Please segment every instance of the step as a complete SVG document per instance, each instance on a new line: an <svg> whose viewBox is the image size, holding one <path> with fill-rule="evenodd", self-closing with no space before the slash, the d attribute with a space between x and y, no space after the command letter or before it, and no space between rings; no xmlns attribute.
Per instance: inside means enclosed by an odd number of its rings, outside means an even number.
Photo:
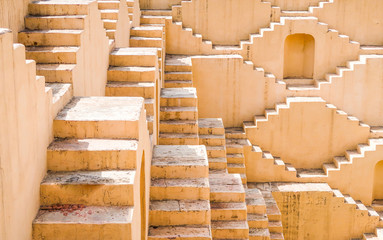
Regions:
<svg viewBox="0 0 383 240"><path fill-rule="evenodd" d="M207 153L209 158L226 158L226 150L225 146L206 146Z"/></svg>
<svg viewBox="0 0 383 240"><path fill-rule="evenodd" d="M228 163L237 164L245 164L245 158L243 154L241 153L237 153L235 154L227 154L227 161Z"/></svg>
<svg viewBox="0 0 383 240"><path fill-rule="evenodd" d="M270 232L273 233L283 233L283 229L282 222L280 221L269 221L268 227Z"/></svg>
<svg viewBox="0 0 383 240"><path fill-rule="evenodd" d="M64 83L45 83L45 87L52 89L52 95L53 111L55 115L68 103L73 96L73 89L72 84Z"/></svg>
<svg viewBox="0 0 383 240"><path fill-rule="evenodd" d="M104 1L98 0L98 7L100 10L105 9L119 9L120 1L114 1L108 0Z"/></svg>
<svg viewBox="0 0 383 240"><path fill-rule="evenodd" d="M200 142L201 145L212 146L224 146L225 144L225 136L223 135L205 135L199 134Z"/></svg>
<svg viewBox="0 0 383 240"><path fill-rule="evenodd" d="M101 20L103 21L103 25L105 29L109 30L113 29L117 29L117 20L105 19Z"/></svg>
<svg viewBox="0 0 383 240"><path fill-rule="evenodd" d="M139 122L144 116L143 108L144 106L144 99L132 97L74 97L58 114L53 122L54 136L61 138L123 138L138 139L138 134Z"/></svg>
<svg viewBox="0 0 383 240"><path fill-rule="evenodd" d="M239 174L232 174L223 173L219 174L209 174L210 192L211 192L210 197L211 202L241 202L245 201L245 191L242 184L241 178Z"/></svg>
<svg viewBox="0 0 383 240"><path fill-rule="evenodd" d="M210 205L209 200L165 200L163 201L150 201L149 212L149 222L151 226L168 226L191 225L210 225Z"/></svg>
<svg viewBox="0 0 383 240"><path fill-rule="evenodd" d="M34 1L28 5L28 13L31 15L49 16L54 15L52 16L74 15L87 15L89 12L89 3L87 2L81 2L75 1L77 2L59 1Z"/></svg>
<svg viewBox="0 0 383 240"><path fill-rule="evenodd" d="M214 170L226 170L227 168L227 163L226 158L214 157L209 157L208 162L209 160L209 169Z"/></svg>
<svg viewBox="0 0 383 240"><path fill-rule="evenodd" d="M228 163L227 166L228 172L231 173L236 173L245 174L246 172L245 164L238 164Z"/></svg>
<svg viewBox="0 0 383 240"><path fill-rule="evenodd" d="M265 214L248 213L247 215L247 219L249 227L250 228L261 228L263 229L268 228L269 223L267 215Z"/></svg>
<svg viewBox="0 0 383 240"><path fill-rule="evenodd" d="M198 118L198 112L197 107L161 107L160 110L160 120L165 120L163 121L172 120L192 120L196 121Z"/></svg>
<svg viewBox="0 0 383 240"><path fill-rule="evenodd" d="M163 43L163 39L162 38L146 37L131 36L130 39L130 47L151 47L162 48Z"/></svg>
<svg viewBox="0 0 383 240"><path fill-rule="evenodd" d="M155 145L153 151L153 155L151 169L151 178L203 178L208 177L208 163L206 151L205 146L198 146L176 145L172 146L160 145Z"/></svg>
<svg viewBox="0 0 383 240"><path fill-rule="evenodd" d="M40 75L45 77L45 81L47 82L54 83L72 83L73 81L73 75L76 68L76 64L36 64L36 74Z"/></svg>
<svg viewBox="0 0 383 240"><path fill-rule="evenodd" d="M283 233L272 233L271 231L270 235L270 239L273 240L283 240L284 238L284 237Z"/></svg>
<svg viewBox="0 0 383 240"><path fill-rule="evenodd" d="M160 102L160 106L163 107L167 107L171 106L176 107L196 107L197 105L197 96L196 89L194 88L163 88L161 89L160 98L161 96Z"/></svg>
<svg viewBox="0 0 383 240"><path fill-rule="evenodd" d="M164 83L164 87L167 88L180 88L193 87L193 83L192 80L165 80Z"/></svg>
<svg viewBox="0 0 383 240"><path fill-rule="evenodd" d="M110 39L115 39L116 30L114 29L109 29L107 30L106 31L106 36Z"/></svg>
<svg viewBox="0 0 383 240"><path fill-rule="evenodd" d="M270 238L270 233L268 229L269 228L250 228L249 231L249 240L269 240Z"/></svg>
<svg viewBox="0 0 383 240"><path fill-rule="evenodd" d="M36 217L33 222L33 239L57 239L58 236L63 239L109 239L113 240L122 239L126 240L131 239L132 231L133 207L129 206L86 206L78 210L72 210L68 211L58 210L39 210Z"/></svg>
<svg viewBox="0 0 383 240"><path fill-rule="evenodd" d="M225 131L222 119L220 118L200 118L198 122L199 128L199 134L208 135L208 134L213 135L224 135L225 133Z"/></svg>
<svg viewBox="0 0 383 240"><path fill-rule="evenodd" d="M192 80L192 72L165 72L165 80Z"/></svg>
<svg viewBox="0 0 383 240"><path fill-rule="evenodd" d="M176 239L189 240L211 240L211 231L209 225L193 225L189 226L187 225L185 226L175 226L153 227L149 227L148 240L156 240L173 239L178 240Z"/></svg>
<svg viewBox="0 0 383 240"><path fill-rule="evenodd" d="M101 14L101 18L104 19L118 20L118 18L119 10L117 9L103 9L105 10L100 10Z"/></svg>
<svg viewBox="0 0 383 240"><path fill-rule="evenodd" d="M27 46L81 46L81 35L83 32L83 30L26 30L19 32L18 37L19 42Z"/></svg>
<svg viewBox="0 0 383 240"><path fill-rule="evenodd" d="M206 178L196 178L192 179L152 179L151 181L150 196L151 200L209 200L210 191L209 186L209 180Z"/></svg>
<svg viewBox="0 0 383 240"><path fill-rule="evenodd" d="M64 16L26 16L25 19L25 28L31 30L64 30L68 29L75 30L81 30L85 28L85 20L87 16L85 15L66 15Z"/></svg>
<svg viewBox="0 0 383 240"><path fill-rule="evenodd" d="M165 24L165 19L171 19L171 17L167 16L147 16L143 15L142 14L140 23L143 24Z"/></svg>
<svg viewBox="0 0 383 240"><path fill-rule="evenodd" d="M279 209L276 203L267 203L266 208L266 213L268 217L269 221L281 221L281 214Z"/></svg>
<svg viewBox="0 0 383 240"><path fill-rule="evenodd" d="M288 11L285 10L281 11L281 17L307 17L311 16L311 13L308 11Z"/></svg>
<svg viewBox="0 0 383 240"><path fill-rule="evenodd" d="M116 82L120 81L125 82L155 82L157 77L156 68L154 67L139 67L135 66L125 67L116 67L113 66L109 67L107 75L108 81L116 81Z"/></svg>
<svg viewBox="0 0 383 240"><path fill-rule="evenodd" d="M247 138L246 134L243 129L244 128L225 128L225 137L228 139L245 139Z"/></svg>
<svg viewBox="0 0 383 240"><path fill-rule="evenodd" d="M383 211L383 200L374 200L372 203L372 207L375 211L379 212Z"/></svg>
<svg viewBox="0 0 383 240"><path fill-rule="evenodd" d="M163 27L147 26L140 26L138 27L133 27L130 32L131 36L146 37L162 38L163 36L163 31L164 31Z"/></svg>
<svg viewBox="0 0 383 240"><path fill-rule="evenodd" d="M298 168L297 171L297 177L302 178L326 178L327 176L323 169L306 169Z"/></svg>
<svg viewBox="0 0 383 240"><path fill-rule="evenodd" d="M197 134L198 132L198 128L197 121L195 120L170 120L166 121L160 121L160 132L163 133L190 133Z"/></svg>
<svg viewBox="0 0 383 240"><path fill-rule="evenodd" d="M291 78L287 79L283 79L283 83L284 82L287 84L285 85L292 86L301 86L299 85L309 86L307 85L313 86L315 83L313 79L309 79L295 78L297 79L293 78L289 79Z"/></svg>
<svg viewBox="0 0 383 240"><path fill-rule="evenodd" d="M160 133L159 136L159 144L162 145L199 145L199 141L198 134L192 133Z"/></svg>
<svg viewBox="0 0 383 240"><path fill-rule="evenodd" d="M108 81L106 85L105 94L107 96L121 96L138 97L149 98L154 99L155 97L156 88L156 84L152 82L126 82Z"/></svg>
<svg viewBox="0 0 383 240"><path fill-rule="evenodd" d="M165 72L191 72L192 70L191 56L185 55L176 55L166 54L165 63Z"/></svg>
<svg viewBox="0 0 383 240"><path fill-rule="evenodd" d="M129 66L152 67L157 66L158 59L157 54L157 49L155 48L117 48L110 54L109 63L112 66L120 66L124 67Z"/></svg>
<svg viewBox="0 0 383 240"><path fill-rule="evenodd" d="M48 170L57 171L69 171L92 170L96 170L119 169L124 170L136 168L138 141L134 140L102 139L55 139L49 146L47 152L47 164Z"/></svg>
<svg viewBox="0 0 383 240"><path fill-rule="evenodd" d="M103 206L109 206L113 205L117 206L132 205L134 200L133 198L135 171L133 170L113 170L109 171L86 171L64 172L48 172L47 176L42 181L40 189L40 201L42 205L63 204L79 204Z"/></svg>
<svg viewBox="0 0 383 240"><path fill-rule="evenodd" d="M211 221L211 226L212 234L213 238L218 239L247 239L249 236L249 228L247 222L248 221Z"/></svg>
<svg viewBox="0 0 383 240"><path fill-rule="evenodd" d="M249 188L250 184L248 184L248 189L246 189L246 201L248 214L249 213L262 215L266 213L266 204L261 192L260 191L259 189L255 188Z"/></svg>
<svg viewBox="0 0 383 240"><path fill-rule="evenodd" d="M227 154L241 153L245 153L244 152L243 148L251 146L251 144L249 140L247 139L226 139L226 146Z"/></svg>
<svg viewBox="0 0 383 240"><path fill-rule="evenodd" d="M172 10L153 9L144 9L146 10L142 10L141 9L142 15L147 16L172 16Z"/></svg>
<svg viewBox="0 0 383 240"><path fill-rule="evenodd" d="M66 47L26 47L26 58L28 59L32 59L36 61L36 63L43 64L76 64L77 62L77 54L79 50L79 47L68 47L64 46Z"/></svg>
<svg viewBox="0 0 383 240"><path fill-rule="evenodd" d="M383 46L375 45L361 45L360 49L360 54L367 55L371 54L376 55L383 55Z"/></svg>
<svg viewBox="0 0 383 240"><path fill-rule="evenodd" d="M246 208L246 204L243 202L222 202L224 203L216 202L212 202L210 203L211 209L211 220L225 220L229 221L234 220L246 220L247 216Z"/></svg>

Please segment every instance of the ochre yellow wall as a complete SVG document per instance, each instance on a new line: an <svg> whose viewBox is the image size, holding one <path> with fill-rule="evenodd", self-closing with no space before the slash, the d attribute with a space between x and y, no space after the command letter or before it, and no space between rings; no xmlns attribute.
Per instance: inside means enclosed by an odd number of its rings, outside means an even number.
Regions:
<svg viewBox="0 0 383 240"><path fill-rule="evenodd" d="M194 33L202 34L203 39L212 41L213 44L220 45L239 45L240 40L245 40L249 38L249 34L253 34L258 33L260 28L268 27L270 21L271 7L270 3L264 2L260 0L244 0L240 1L232 0L204 0L194 1L182 1L182 22L184 27L192 28Z"/></svg>
<svg viewBox="0 0 383 240"><path fill-rule="evenodd" d="M16 42L17 38L17 34L19 31L24 29L24 18L27 13L29 0L0 0L0 28L7 28L13 31L13 38Z"/></svg>
<svg viewBox="0 0 383 240"><path fill-rule="evenodd" d="M21 45L13 45L12 33L0 28L0 94L1 98L0 105L0 217L0 239L31 239L32 222L39 207L39 191L40 183L46 172L46 149L52 138L52 91L46 92L44 78L36 78L36 69L34 61L25 62L25 48Z"/></svg>

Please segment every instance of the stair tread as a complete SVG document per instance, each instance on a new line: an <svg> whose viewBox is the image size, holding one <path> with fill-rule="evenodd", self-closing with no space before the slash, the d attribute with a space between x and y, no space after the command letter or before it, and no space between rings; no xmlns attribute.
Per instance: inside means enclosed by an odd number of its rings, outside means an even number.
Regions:
<svg viewBox="0 0 383 240"><path fill-rule="evenodd" d="M79 47L71 46L27 46L25 48L27 52L65 52L75 53L76 52L80 49Z"/></svg>
<svg viewBox="0 0 383 240"><path fill-rule="evenodd" d="M123 150L127 150L136 151L138 148L138 140L116 139L56 139L49 145L48 150L53 151L107 151L114 150L118 151Z"/></svg>
<svg viewBox="0 0 383 240"><path fill-rule="evenodd" d="M76 68L76 64L36 64L36 70L53 71L71 71L75 69Z"/></svg>
<svg viewBox="0 0 383 240"><path fill-rule="evenodd" d="M241 220L235 221L224 221L226 220L220 221L221 220L217 221L213 220L211 222L211 228L214 229L248 229L248 225L246 220L242 221Z"/></svg>
<svg viewBox="0 0 383 240"><path fill-rule="evenodd" d="M198 145L194 145L190 146L186 145L171 145L167 146L161 145L155 145L153 151L152 166L161 165L190 165L195 166L199 165L208 166L206 150L204 146ZM184 134L187 135L193 136L196 134Z"/></svg>
<svg viewBox="0 0 383 240"><path fill-rule="evenodd" d="M172 107L166 106L168 107L160 107L160 111L163 112L186 112L184 111L192 112L196 112L198 111L197 107Z"/></svg>
<svg viewBox="0 0 383 240"><path fill-rule="evenodd" d="M156 71L156 68L154 67L135 66L110 66L108 70L109 71L126 71L143 72L147 72Z"/></svg>
<svg viewBox="0 0 383 240"><path fill-rule="evenodd" d="M98 224L128 224L132 222L133 210L133 206L86 206L81 210L73 210L73 212L67 213L61 210L39 210L37 215L32 224Z"/></svg>
<svg viewBox="0 0 383 240"><path fill-rule="evenodd" d="M209 182L207 178L202 178L186 179L182 178L184 179L152 179L151 182L151 186L158 187L179 187L177 186L186 187L202 187L206 188L209 187Z"/></svg>
<svg viewBox="0 0 383 240"><path fill-rule="evenodd" d="M137 56L148 55L152 55L157 56L157 48L153 48L137 47L132 47L130 48L118 48L112 51L111 54L111 55L122 56Z"/></svg>
<svg viewBox="0 0 383 240"><path fill-rule="evenodd" d="M196 89L191 87L186 87L184 88L162 88L161 91L161 98L197 98Z"/></svg>
<svg viewBox="0 0 383 240"><path fill-rule="evenodd" d="M41 184L44 185L53 185L57 184L68 185L113 185L134 184L135 170L108 170L106 171L84 171L62 172L48 172L47 176L43 180Z"/></svg>
<svg viewBox="0 0 383 240"><path fill-rule="evenodd" d="M53 101L54 103L67 93L67 92L71 90L72 86L72 84L66 83L50 83L46 82L45 85L45 86L50 88L52 89Z"/></svg>
<svg viewBox="0 0 383 240"><path fill-rule="evenodd" d="M224 128L224 126L222 120L223 119L217 118L200 118L198 122L199 128Z"/></svg>
<svg viewBox="0 0 383 240"><path fill-rule="evenodd" d="M107 83L107 87L147 87L152 88L150 87L155 87L156 84L152 82L134 82L116 81L108 81Z"/></svg>
<svg viewBox="0 0 383 240"><path fill-rule="evenodd" d="M184 211L206 211L210 210L210 207L209 200L165 200L159 201L151 200L150 203L150 211L179 211L177 212Z"/></svg>
<svg viewBox="0 0 383 240"><path fill-rule="evenodd" d="M28 30L26 29L19 32L24 33L44 33L42 34L51 33L58 33L75 34L80 34L84 31L82 30L77 30L69 29L61 30L57 29L43 30Z"/></svg>
<svg viewBox="0 0 383 240"><path fill-rule="evenodd" d="M149 227L149 232L148 234L149 240L151 236L152 237L167 239L177 239L175 238L189 239L198 238L198 240L206 240L211 239L211 237L210 226L206 225L189 225L191 226L185 225L187 226L163 226Z"/></svg>
<svg viewBox="0 0 383 240"><path fill-rule="evenodd" d="M243 202L222 202L224 203L218 202L211 202L210 204L211 210L219 209L236 210L240 209L241 210L246 210L246 204Z"/></svg>

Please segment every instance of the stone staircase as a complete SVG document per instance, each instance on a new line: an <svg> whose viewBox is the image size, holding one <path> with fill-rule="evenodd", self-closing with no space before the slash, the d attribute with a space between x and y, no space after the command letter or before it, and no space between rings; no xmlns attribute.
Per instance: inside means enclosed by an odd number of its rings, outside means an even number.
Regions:
<svg viewBox="0 0 383 240"><path fill-rule="evenodd" d="M190 56L178 55L173 55L167 54L165 62L165 69L164 88L176 88L189 87L193 87L192 76L192 69L191 60Z"/></svg>
<svg viewBox="0 0 383 240"><path fill-rule="evenodd" d="M205 145L207 152L209 164L209 170L227 170L226 152L225 139L221 139L224 134L225 130L223 124L222 119L218 118L207 118L203 119L198 119L198 125L199 131L200 143Z"/></svg>
<svg viewBox="0 0 383 240"><path fill-rule="evenodd" d="M154 146L151 170L151 190L150 194L149 227L148 240L167 239L192 239L211 240L211 231L210 226L211 214L209 198L209 177L207 154L204 146L197 146L175 145L171 146L161 145Z"/></svg>
<svg viewBox="0 0 383 240"><path fill-rule="evenodd" d="M98 7L101 13L101 17L103 22L103 25L106 30L106 33L110 40L111 39L115 39L115 36L117 27L118 15L119 15L120 1L104 0L99 0L98 3Z"/></svg>
<svg viewBox="0 0 383 240"><path fill-rule="evenodd" d="M132 239L136 231L132 226L136 224L133 215L138 214L139 209L133 207L140 204L133 197L140 194L134 186L138 184L141 158L138 154L138 130L139 122L144 122L144 102L142 98L94 97L74 97L54 119L53 126L55 139L48 148L47 154L48 172L41 184L40 194L41 202L41 208L33 222L33 239L53 239L57 238L76 239Z"/></svg>
<svg viewBox="0 0 383 240"><path fill-rule="evenodd" d="M247 222L245 196L245 190L242 184L240 174L229 174L224 170L211 170L209 175L210 191L211 217L212 221L211 222L212 235L213 239L233 239L237 240L242 239L249 239L249 227Z"/></svg>
<svg viewBox="0 0 383 240"><path fill-rule="evenodd" d="M110 65L107 74L106 96L122 96L143 97L145 100L145 106L147 117L148 127L150 134L157 133L158 126L156 126L158 113L158 106L156 106L156 101L159 88L158 64L157 49L155 48L118 48L111 52L109 61Z"/></svg>

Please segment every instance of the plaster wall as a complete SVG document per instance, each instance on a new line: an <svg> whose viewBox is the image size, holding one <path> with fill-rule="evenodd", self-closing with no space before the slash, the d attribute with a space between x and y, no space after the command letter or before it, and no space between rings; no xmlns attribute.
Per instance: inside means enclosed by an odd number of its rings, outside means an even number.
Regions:
<svg viewBox="0 0 383 240"><path fill-rule="evenodd" d="M313 10L313 15L319 18L320 21L329 24L329 28L337 29L342 34L349 36L353 41L357 41L364 45L383 45L383 33L382 29L383 21L383 16L381 12L383 8L383 2L374 0L335 0L330 4L325 4L323 8L317 8Z"/></svg>
<svg viewBox="0 0 383 240"><path fill-rule="evenodd" d="M301 240L305 239L322 240L344 240L362 237L365 232L374 232L378 222L378 218L370 217L367 213L367 211L363 212L357 209L355 204L350 204L346 203L343 197L334 197L332 190L327 184L313 183L301 184L303 183L280 183L272 194L275 199L282 214L283 231L285 239L290 240Z"/></svg>
<svg viewBox="0 0 383 240"><path fill-rule="evenodd" d="M24 29L24 18L27 14L28 10L28 5L30 1L31 0L0 0L0 28L6 28L12 30L13 34L13 38L15 42L17 39L17 34L20 30Z"/></svg>
<svg viewBox="0 0 383 240"><path fill-rule="evenodd" d="M36 78L36 70L35 61L25 61L25 47L19 44L13 45L12 33L4 29L0 29L0 145L0 239L31 239L32 223L39 207L39 191L40 183L46 172L46 149L52 138L52 91L45 91L45 82L43 77Z"/></svg>
<svg viewBox="0 0 383 240"><path fill-rule="evenodd" d="M202 34L203 39L209 40L216 45L239 45L240 41L248 39L250 34L258 33L260 28L268 27L270 22L271 8L271 4L260 0L244 0L239 2L234 0L204 0L194 1L182 1L182 21L183 27L192 28L194 33Z"/></svg>

